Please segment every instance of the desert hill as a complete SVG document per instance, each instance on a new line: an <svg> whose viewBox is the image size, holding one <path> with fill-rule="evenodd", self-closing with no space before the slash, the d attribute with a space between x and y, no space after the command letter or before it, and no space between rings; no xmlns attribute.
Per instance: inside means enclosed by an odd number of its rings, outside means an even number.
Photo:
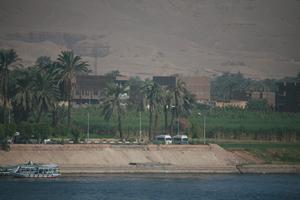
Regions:
<svg viewBox="0 0 300 200"><path fill-rule="evenodd" d="M145 77L153 75L166 75L177 73L188 75L208 75L212 76L225 71L235 72L240 71L248 76L257 78L274 77L281 77L296 74L300 68L300 1L296 0L283 1L279 0L166 0L64 0L60 1L44 0L29 0L25 1L11 0L1 0L0 11L0 48L15 48L25 65L32 64L38 56L45 55L55 58L61 50L72 49L89 61L95 74L103 74L116 68L125 74Z"/></svg>

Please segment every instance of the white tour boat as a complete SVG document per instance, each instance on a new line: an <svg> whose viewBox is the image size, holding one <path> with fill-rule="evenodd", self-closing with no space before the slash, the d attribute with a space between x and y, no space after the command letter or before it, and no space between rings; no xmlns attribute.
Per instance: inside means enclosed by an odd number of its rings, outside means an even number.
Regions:
<svg viewBox="0 0 300 200"><path fill-rule="evenodd" d="M13 177L30 178L50 178L57 177L61 175L59 170L58 165L54 164L38 164L30 162L29 163L20 165L18 165L16 169L11 172L11 175L15 176Z"/></svg>

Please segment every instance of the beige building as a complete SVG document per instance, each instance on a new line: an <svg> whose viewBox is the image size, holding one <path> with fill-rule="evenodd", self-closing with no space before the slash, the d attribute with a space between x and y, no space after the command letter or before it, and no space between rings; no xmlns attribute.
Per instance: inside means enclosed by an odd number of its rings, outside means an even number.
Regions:
<svg viewBox="0 0 300 200"><path fill-rule="evenodd" d="M180 78L184 83L185 81L186 87L187 89L197 97L195 98L199 101L210 101L210 90L211 86L210 82L211 82L209 77L203 76L191 76L189 77L180 77Z"/></svg>

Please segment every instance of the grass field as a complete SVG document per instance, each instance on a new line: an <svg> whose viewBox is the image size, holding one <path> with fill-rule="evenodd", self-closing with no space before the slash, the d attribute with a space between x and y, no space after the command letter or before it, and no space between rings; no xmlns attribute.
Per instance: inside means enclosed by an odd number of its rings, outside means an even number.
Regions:
<svg viewBox="0 0 300 200"><path fill-rule="evenodd" d="M257 142L253 141L249 142L245 141L214 141L218 144L224 148L228 150L245 150L255 155L263 160L267 163L277 164L278 163L300 163L300 143L292 143L270 142Z"/></svg>
<svg viewBox="0 0 300 200"><path fill-rule="evenodd" d="M231 109L213 109L209 111L206 111L195 109L193 113L184 120L181 117L180 128L180 132L188 135L194 138L203 138L203 116L200 116L196 113L200 112L205 113L206 119L206 135L208 138L223 139L243 139L247 140L251 139L258 140L281 141L297 141L300 137L300 114L298 113L261 112L251 112L243 110ZM105 135L113 137L117 136L117 126L116 119L112 119L111 121L105 121L101 114L101 109L97 106L93 106L89 108L75 108L72 113L74 123L86 132L88 124L88 112L90 117L89 118L90 131L96 138L99 135ZM137 135L139 131L139 113L134 111L128 110L122 119L123 121L123 131L126 137L133 137ZM163 114L161 113L158 119L157 128L154 128L154 134L160 134L164 132L164 125ZM144 134L147 134L148 126L149 112L142 112L142 129ZM175 124L174 126L173 134L177 132ZM171 115L169 115L167 119L171 120Z"/></svg>

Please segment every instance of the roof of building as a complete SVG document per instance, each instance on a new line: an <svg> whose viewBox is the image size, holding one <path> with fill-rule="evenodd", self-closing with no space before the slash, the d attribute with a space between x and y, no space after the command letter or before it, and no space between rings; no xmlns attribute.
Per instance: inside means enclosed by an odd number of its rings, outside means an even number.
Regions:
<svg viewBox="0 0 300 200"><path fill-rule="evenodd" d="M97 91L103 89L109 81L110 80L109 77L104 76L100 75L82 75L76 77L76 88L80 89L81 90Z"/></svg>

